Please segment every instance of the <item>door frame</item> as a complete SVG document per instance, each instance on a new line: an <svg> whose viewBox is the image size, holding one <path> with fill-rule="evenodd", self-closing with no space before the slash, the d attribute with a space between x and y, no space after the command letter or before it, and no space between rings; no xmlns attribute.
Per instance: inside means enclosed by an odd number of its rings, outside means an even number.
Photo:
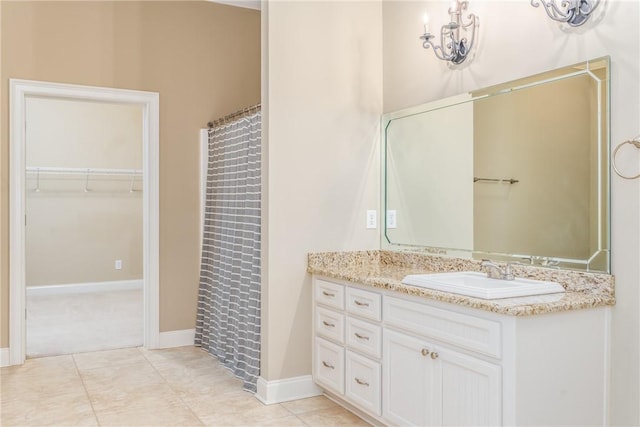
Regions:
<svg viewBox="0 0 640 427"><path fill-rule="evenodd" d="M159 93L152 92L14 79L10 79L10 121L9 125L10 139L10 236L10 284L9 365L18 365L24 363L26 356L26 246L25 232L26 198L26 177L25 173L26 159L26 98L32 96L62 99L138 105L143 108L143 197L143 285L144 347L151 349L159 347Z"/></svg>

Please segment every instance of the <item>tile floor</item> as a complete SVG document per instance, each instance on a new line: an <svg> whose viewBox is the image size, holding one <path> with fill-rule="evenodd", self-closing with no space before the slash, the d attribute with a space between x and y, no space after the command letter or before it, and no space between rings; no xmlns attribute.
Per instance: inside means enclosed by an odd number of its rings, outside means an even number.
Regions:
<svg viewBox="0 0 640 427"><path fill-rule="evenodd" d="M1 402L0 425L5 426L211 426L324 426L337 425L368 426L364 421L323 396L267 406L259 402L252 394L242 391L241 382L204 351L196 347L180 347L172 349L147 351L141 348L135 348L30 359L22 366L7 367L0 370Z"/></svg>
<svg viewBox="0 0 640 427"><path fill-rule="evenodd" d="M143 342L143 293L141 288L132 290L102 291L79 293L68 293L49 295L27 295L26 305L27 311L27 339L26 348L28 357L38 357L141 346Z"/></svg>

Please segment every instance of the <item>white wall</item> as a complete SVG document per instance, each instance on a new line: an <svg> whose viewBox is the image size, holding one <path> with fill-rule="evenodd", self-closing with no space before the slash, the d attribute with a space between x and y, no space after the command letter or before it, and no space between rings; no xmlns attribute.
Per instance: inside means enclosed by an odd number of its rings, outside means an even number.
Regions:
<svg viewBox="0 0 640 427"><path fill-rule="evenodd" d="M268 55L262 69L269 86L263 97L268 99L268 109L264 118L263 142L269 162L262 190L268 202L263 208L264 235L263 248L263 343L262 378L273 380L311 374L311 283L306 271L307 253L317 251L376 249L379 244L378 230L365 230L365 210L379 207L379 123L382 107L381 4L377 2L278 2L269 2L263 21L263 36L267 41Z"/></svg>
<svg viewBox="0 0 640 427"><path fill-rule="evenodd" d="M474 185L473 181L474 149L474 103L466 102L444 109L436 109L424 114L414 115L394 120L386 127L386 142L382 144L386 153L384 164L387 184L386 195L386 209L397 211L397 228L387 230L386 235L391 243L462 249L470 251L474 249ZM445 185L432 185L440 181Z"/></svg>
<svg viewBox="0 0 640 427"><path fill-rule="evenodd" d="M386 112L448 96L606 55L611 55L611 141L613 146L640 133L640 6L637 1L609 0L601 3L595 21L584 28L569 31L548 19L542 10L535 9L526 1L485 1L470 1L470 10L480 16L478 48L475 59L460 70L450 70L429 51L424 51L418 39L422 29L421 16L428 11L432 26L444 23L446 2L383 2L384 52L384 108ZM640 425L639 363L640 312L640 182L623 180L614 175L612 181L612 271L616 278L617 303L612 313L611 405L610 424ZM640 169L639 154L629 150L621 161L632 170Z"/></svg>

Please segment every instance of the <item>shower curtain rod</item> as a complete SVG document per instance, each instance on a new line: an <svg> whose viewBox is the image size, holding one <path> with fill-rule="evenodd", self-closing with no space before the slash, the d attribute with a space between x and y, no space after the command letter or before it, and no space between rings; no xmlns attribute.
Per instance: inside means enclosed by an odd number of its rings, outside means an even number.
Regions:
<svg viewBox="0 0 640 427"><path fill-rule="evenodd" d="M242 109L218 119L208 122L207 126L211 129L225 124L231 121L239 119L247 115L253 114L261 109L261 103Z"/></svg>

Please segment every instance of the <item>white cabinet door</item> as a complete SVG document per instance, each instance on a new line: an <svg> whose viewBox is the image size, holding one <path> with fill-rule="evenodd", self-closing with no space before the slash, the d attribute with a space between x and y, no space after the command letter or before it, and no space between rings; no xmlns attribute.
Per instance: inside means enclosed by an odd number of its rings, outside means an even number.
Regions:
<svg viewBox="0 0 640 427"><path fill-rule="evenodd" d="M325 387L339 394L344 394L344 381L345 377L344 362L344 348L319 337L315 337L314 362L314 376L316 381Z"/></svg>
<svg viewBox="0 0 640 427"><path fill-rule="evenodd" d="M436 353L437 357L435 360L438 371L437 375L439 383L436 393L437 404L441 409L441 418L437 423L442 426L494 426L501 425L501 403L502 399L501 384L501 367L497 365L448 349L438 348Z"/></svg>
<svg viewBox="0 0 640 427"><path fill-rule="evenodd" d="M412 426L432 426L438 423L433 410L436 406L434 377L435 369L438 365L430 356L434 346L425 341L392 331L385 330L383 336L383 417L393 425Z"/></svg>
<svg viewBox="0 0 640 427"><path fill-rule="evenodd" d="M346 351L346 363L345 394L348 399L357 406L365 409L377 416L380 416L381 386L381 367L379 363L371 360L356 353L351 351Z"/></svg>

